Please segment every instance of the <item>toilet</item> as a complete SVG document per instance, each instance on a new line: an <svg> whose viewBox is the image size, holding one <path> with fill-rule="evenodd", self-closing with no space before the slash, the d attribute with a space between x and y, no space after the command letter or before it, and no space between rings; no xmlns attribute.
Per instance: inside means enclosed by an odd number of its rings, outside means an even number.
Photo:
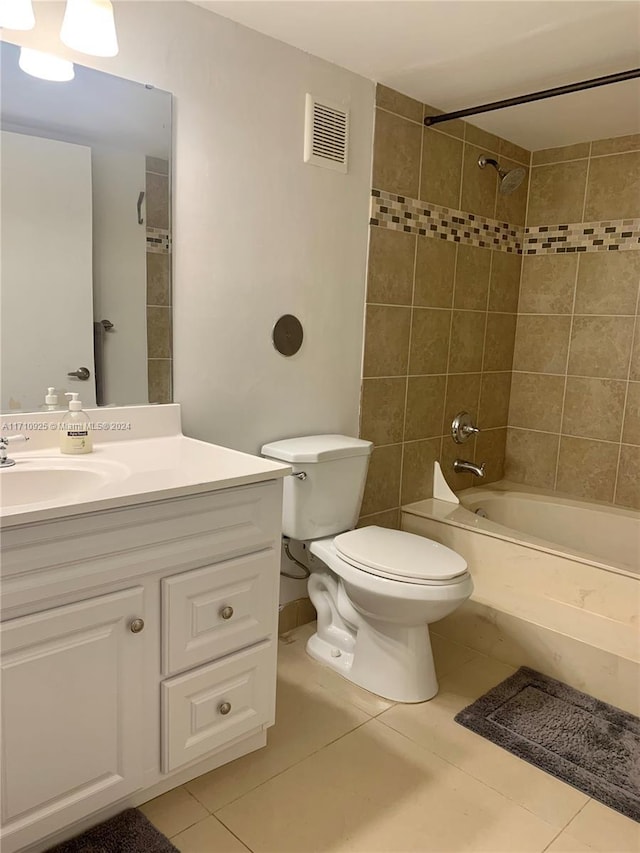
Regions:
<svg viewBox="0 0 640 853"><path fill-rule="evenodd" d="M317 629L306 644L308 654L352 682L388 700L410 703L422 702L436 695L438 688L427 625L448 616L470 596L474 587L464 559L453 550L426 538L401 531L372 526L355 529L361 505L372 443L343 435L317 435L272 442L261 447L265 457L291 464L293 472L284 482L283 536L306 543L309 554L309 596L317 612Z"/></svg>

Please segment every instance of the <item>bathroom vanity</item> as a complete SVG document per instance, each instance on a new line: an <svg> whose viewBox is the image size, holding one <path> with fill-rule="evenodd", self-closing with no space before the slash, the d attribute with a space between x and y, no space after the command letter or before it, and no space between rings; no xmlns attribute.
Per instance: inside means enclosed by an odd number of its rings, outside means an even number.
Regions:
<svg viewBox="0 0 640 853"><path fill-rule="evenodd" d="M113 429L95 437L95 454L60 461L56 432L32 431L29 451L11 447L15 468L0 471L0 491L8 494L2 517L1 657L2 699L2 851L41 850L130 805L136 805L265 744L267 728L274 723L282 488L289 467L182 437L178 405L99 410L101 421L134 423L123 441ZM43 490L20 505L28 491L28 480ZM54 422L54 415L29 416L31 420Z"/></svg>

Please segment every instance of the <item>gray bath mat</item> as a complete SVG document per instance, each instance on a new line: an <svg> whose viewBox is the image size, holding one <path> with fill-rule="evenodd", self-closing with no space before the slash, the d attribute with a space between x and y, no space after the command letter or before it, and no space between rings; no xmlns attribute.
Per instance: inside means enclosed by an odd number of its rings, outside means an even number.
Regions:
<svg viewBox="0 0 640 853"><path fill-rule="evenodd" d="M136 809L129 809L46 852L48 853L178 853L177 848L161 833L153 826L141 812Z"/></svg>
<svg viewBox="0 0 640 853"><path fill-rule="evenodd" d="M640 821L640 719L630 714L528 668L522 668L456 715L457 722L514 754L636 821Z"/></svg>

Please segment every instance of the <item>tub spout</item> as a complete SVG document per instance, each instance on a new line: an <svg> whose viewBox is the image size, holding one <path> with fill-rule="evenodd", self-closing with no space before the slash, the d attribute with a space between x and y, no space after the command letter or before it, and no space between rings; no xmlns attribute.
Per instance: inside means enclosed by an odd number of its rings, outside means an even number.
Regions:
<svg viewBox="0 0 640 853"><path fill-rule="evenodd" d="M453 468L456 473L473 473L476 477L483 478L485 475L485 463L478 465L472 462L466 460L456 459L453 463Z"/></svg>

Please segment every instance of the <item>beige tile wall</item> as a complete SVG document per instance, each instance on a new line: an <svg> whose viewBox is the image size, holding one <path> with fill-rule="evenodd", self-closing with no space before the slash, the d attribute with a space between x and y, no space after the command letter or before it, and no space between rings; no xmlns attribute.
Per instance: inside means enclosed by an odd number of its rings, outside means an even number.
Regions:
<svg viewBox="0 0 640 853"><path fill-rule="evenodd" d="M640 250L523 257L523 262L512 380L505 476L511 480L566 492L579 497L640 508L640 322L638 318L640 287ZM527 225L602 221L640 216L640 135L533 152Z"/></svg>
<svg viewBox="0 0 640 853"><path fill-rule="evenodd" d="M147 339L148 391L150 403L168 403L172 401L172 317L171 254L148 251L146 255L147 293ZM148 156L146 162L146 225L168 230L170 226L170 194L168 161Z"/></svg>
<svg viewBox="0 0 640 853"><path fill-rule="evenodd" d="M433 461L439 459L451 484L457 489L471 485L471 475L453 475L452 463L455 456L488 463L487 482L502 478L521 263L520 256L372 226L370 243L360 435L375 442L363 503L361 524L399 525L399 505L431 496ZM480 154L492 155L508 168L529 165L530 153L471 125L455 120L435 129L423 127L423 115L434 110L389 89L378 86L373 171L374 188L524 226L527 192L526 182L510 197L498 195L496 172L476 166ZM463 446L454 445L448 431L454 415L462 409L469 410L484 432Z"/></svg>

